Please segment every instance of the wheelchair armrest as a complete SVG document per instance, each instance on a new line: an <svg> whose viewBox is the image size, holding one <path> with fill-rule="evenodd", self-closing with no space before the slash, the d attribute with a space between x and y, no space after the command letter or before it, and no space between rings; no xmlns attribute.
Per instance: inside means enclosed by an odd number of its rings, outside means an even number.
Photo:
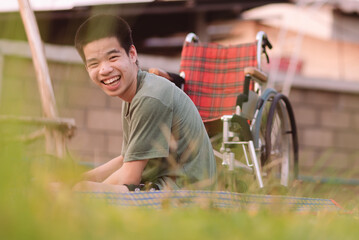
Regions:
<svg viewBox="0 0 359 240"><path fill-rule="evenodd" d="M268 78L268 75L260 70L256 68L252 67L246 67L244 70L245 75L249 74L250 75L254 77L263 82L267 82Z"/></svg>
<svg viewBox="0 0 359 240"><path fill-rule="evenodd" d="M164 71L164 70L156 68L151 68L147 71L150 73L152 73L165 78L172 82L178 87L182 89L182 86L185 82L184 78L183 78L178 74L173 73Z"/></svg>

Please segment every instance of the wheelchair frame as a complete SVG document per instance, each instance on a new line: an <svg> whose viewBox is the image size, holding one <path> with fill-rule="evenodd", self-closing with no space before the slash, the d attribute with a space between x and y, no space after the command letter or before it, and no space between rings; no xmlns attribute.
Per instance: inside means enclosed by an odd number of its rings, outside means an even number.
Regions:
<svg viewBox="0 0 359 240"><path fill-rule="evenodd" d="M223 124L223 130L221 134L222 141L220 151L214 150L214 155L222 160L222 165L226 166L230 172L238 168L254 174L260 188L264 187L263 177L267 177L274 173L280 177L280 184L287 187L290 185L290 181L298 178L298 140L294 113L288 98L274 89L265 87L268 78L267 74L261 71L262 63L262 56L264 53L269 63L266 47L271 49L272 47L265 32L261 31L256 34L257 48L257 68L249 67L244 70L245 76L243 93L240 93L237 98L236 111L231 115L225 115L221 117ZM235 159L235 154L231 149L237 145L242 145L245 163ZM186 36L185 41L199 43L199 37L193 33L190 33ZM173 75L170 73L159 73L152 70L152 72L173 80ZM250 83L254 81L254 90L250 90ZM180 76L185 80L185 74L181 71ZM183 89L183 85L175 84ZM213 139L221 138L217 136ZM290 133L291 138L287 137Z"/></svg>
<svg viewBox="0 0 359 240"><path fill-rule="evenodd" d="M264 188L263 177L269 175L265 167L273 168L274 166L279 164L279 175L281 185L288 187L291 180L298 178L298 140L294 113L289 100L286 96L278 92L272 88L263 89L267 78L266 74L261 72L261 66L262 54L264 53L269 61L265 46L272 47L268 40L267 35L261 31L256 35L257 45L257 57L258 69L245 69L245 76L244 93L240 94L237 99L236 113L232 115L226 115L222 117L223 125L223 139L221 149L223 164L228 166L228 170L233 170L236 161L238 166L248 170L248 167L253 170L260 188ZM248 97L249 93L249 81L256 81L254 93L258 95L258 99L256 103L256 108L252 118L247 115L246 119L251 120L249 129L252 134L250 138L244 139L244 141L237 141L236 134L230 130L231 124L234 116L245 116L244 111L246 110L242 106L249 103L251 105ZM244 156L246 161L246 165L240 164L234 159L234 153L230 150L231 145L237 145L242 145ZM282 134L284 139L280 139L284 145L279 148L273 149L273 145L280 143L272 142L272 134L275 121L281 121L276 133ZM242 121L240 129L245 129L246 123ZM293 164L293 176L290 176L291 172L290 164ZM250 163L245 146L247 146L251 161ZM264 114L265 110L270 104L268 114ZM279 161L274 159L274 155L279 155ZM292 138L288 139L288 134L291 134ZM265 117L267 122L262 122ZM216 156L221 156L217 152Z"/></svg>

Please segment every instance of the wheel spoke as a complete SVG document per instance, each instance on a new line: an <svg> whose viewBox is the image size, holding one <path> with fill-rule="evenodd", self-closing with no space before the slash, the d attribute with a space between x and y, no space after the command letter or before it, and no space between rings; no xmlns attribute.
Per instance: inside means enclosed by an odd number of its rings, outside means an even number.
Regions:
<svg viewBox="0 0 359 240"><path fill-rule="evenodd" d="M277 105L271 106L270 110L266 113L268 117L265 117L266 121L266 125L265 134L262 135L264 140L263 154L268 158L261 162L265 163L262 169L265 176L268 176L268 181L278 179L281 185L288 186L290 178L290 158L291 148L289 142L289 134L287 134L289 127L289 120L286 109L283 103L279 100L272 103Z"/></svg>

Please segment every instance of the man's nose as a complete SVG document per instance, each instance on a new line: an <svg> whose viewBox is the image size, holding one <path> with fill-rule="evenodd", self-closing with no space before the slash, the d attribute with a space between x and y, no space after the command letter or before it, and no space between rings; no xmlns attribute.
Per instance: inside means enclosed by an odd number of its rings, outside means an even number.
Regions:
<svg viewBox="0 0 359 240"><path fill-rule="evenodd" d="M100 74L105 75L106 75L112 72L113 70L112 66L110 66L112 65L106 62L105 62L101 64L100 69Z"/></svg>

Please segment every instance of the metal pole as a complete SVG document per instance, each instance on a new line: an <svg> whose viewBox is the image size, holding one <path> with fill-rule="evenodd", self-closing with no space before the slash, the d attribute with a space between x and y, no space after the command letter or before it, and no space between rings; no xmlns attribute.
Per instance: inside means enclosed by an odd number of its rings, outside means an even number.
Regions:
<svg viewBox="0 0 359 240"><path fill-rule="evenodd" d="M248 144L249 151L254 167L255 174L257 178L258 183L260 188L262 188L264 187L262 177L260 168L258 160L256 156L255 150L254 146L253 141L249 141Z"/></svg>

